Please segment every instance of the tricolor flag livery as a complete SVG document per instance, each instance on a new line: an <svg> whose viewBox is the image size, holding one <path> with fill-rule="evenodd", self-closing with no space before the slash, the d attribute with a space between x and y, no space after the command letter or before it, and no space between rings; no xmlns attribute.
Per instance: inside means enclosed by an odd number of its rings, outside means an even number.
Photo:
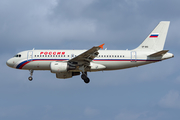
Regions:
<svg viewBox="0 0 180 120"><path fill-rule="evenodd" d="M99 50L103 48L104 44L99 45L86 50L38 50L32 49L34 50L28 50L17 53L14 57L10 58L6 63L8 66L16 69L29 70L31 75L28 77L29 81L33 81L33 71L38 70L48 70L52 73L56 74L56 78L63 79L71 78L74 76L81 75L82 80L86 83L90 83L90 79L88 77L88 72L106 71L113 70L128 69L126 68L136 67L164 60L174 57L174 54L167 52L170 50L164 50L164 45L170 22L171 21L161 21L157 26L148 36L137 48L130 50ZM103 78L99 80L103 83ZM163 69L158 69L161 70L163 73ZM116 78L120 79L121 77ZM96 41L91 41L94 42Z"/></svg>
<svg viewBox="0 0 180 120"><path fill-rule="evenodd" d="M150 35L150 38L157 38L159 35L159 33L154 33Z"/></svg>

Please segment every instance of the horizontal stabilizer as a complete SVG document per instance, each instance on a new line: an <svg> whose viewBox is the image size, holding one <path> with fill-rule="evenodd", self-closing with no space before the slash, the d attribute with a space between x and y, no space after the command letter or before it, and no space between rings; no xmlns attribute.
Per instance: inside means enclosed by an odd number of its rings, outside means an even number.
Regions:
<svg viewBox="0 0 180 120"><path fill-rule="evenodd" d="M167 53L169 50L163 50L158 52L157 52L150 55L147 56L149 57L156 57L161 56Z"/></svg>

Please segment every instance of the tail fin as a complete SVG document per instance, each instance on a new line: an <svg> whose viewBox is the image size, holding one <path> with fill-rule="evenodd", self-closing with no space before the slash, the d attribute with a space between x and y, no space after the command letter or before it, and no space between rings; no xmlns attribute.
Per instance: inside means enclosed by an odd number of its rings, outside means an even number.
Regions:
<svg viewBox="0 0 180 120"><path fill-rule="evenodd" d="M152 50L159 51L163 50L165 41L166 39L167 34L170 22L171 21L161 21L156 27L149 35L142 43L143 44L139 44L141 45L134 50Z"/></svg>

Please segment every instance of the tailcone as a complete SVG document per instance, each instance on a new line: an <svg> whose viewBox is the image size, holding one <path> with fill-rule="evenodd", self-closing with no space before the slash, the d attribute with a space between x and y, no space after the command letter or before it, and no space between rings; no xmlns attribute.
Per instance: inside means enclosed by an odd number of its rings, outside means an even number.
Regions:
<svg viewBox="0 0 180 120"><path fill-rule="evenodd" d="M171 53L167 53L163 55L162 60L169 59L169 58L173 58L174 56L175 55Z"/></svg>

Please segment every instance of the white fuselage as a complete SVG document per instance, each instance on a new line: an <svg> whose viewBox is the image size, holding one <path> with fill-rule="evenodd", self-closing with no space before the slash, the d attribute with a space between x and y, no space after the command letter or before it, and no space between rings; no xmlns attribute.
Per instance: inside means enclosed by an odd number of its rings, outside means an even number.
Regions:
<svg viewBox="0 0 180 120"><path fill-rule="evenodd" d="M96 69L94 68L87 71L93 71L112 70L123 69L127 68L140 66L142 65L160 61L166 59L173 57L173 54L169 53L167 53L164 55L160 57L146 57L154 51L148 52L129 50L99 50L99 54L98 55L92 62L92 63L96 63L105 66L104 68ZM19 53L14 57L10 59L7 61L7 65L13 68L19 69L30 70L50 70L50 63L54 61L67 61L77 56L86 51L87 50L27 50L29 51L24 51Z"/></svg>

